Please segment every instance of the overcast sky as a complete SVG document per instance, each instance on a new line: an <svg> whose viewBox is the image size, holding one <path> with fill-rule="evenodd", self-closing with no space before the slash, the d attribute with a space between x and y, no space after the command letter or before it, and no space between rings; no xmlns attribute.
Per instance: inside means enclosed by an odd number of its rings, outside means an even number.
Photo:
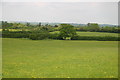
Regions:
<svg viewBox="0 0 120 80"><path fill-rule="evenodd" d="M102 24L118 24L118 3L116 2L3 2L2 5L2 20L13 21L24 21L41 22L63 22L80 23L85 23L85 24L90 22L94 22Z"/></svg>

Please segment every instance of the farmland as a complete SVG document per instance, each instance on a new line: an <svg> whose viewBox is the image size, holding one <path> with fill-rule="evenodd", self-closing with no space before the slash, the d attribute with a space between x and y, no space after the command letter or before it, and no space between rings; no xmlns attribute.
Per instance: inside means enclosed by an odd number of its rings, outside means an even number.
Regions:
<svg viewBox="0 0 120 80"><path fill-rule="evenodd" d="M0 45L0 80L2 77L2 45ZM0 44L2 44L2 38L0 38Z"/></svg>
<svg viewBox="0 0 120 80"><path fill-rule="evenodd" d="M118 73L118 42L116 41L86 41L58 40L35 40L23 39L7 38L3 38L3 77L6 78L117 78Z"/></svg>
<svg viewBox="0 0 120 80"><path fill-rule="evenodd" d="M118 33L112 33L100 32L87 32L77 31L77 34L81 36L109 36L118 37ZM59 31L55 31L50 33L53 33L51 34L55 33L59 33Z"/></svg>
<svg viewBox="0 0 120 80"><path fill-rule="evenodd" d="M77 34L81 36L109 36L118 37L118 33L112 33L100 32L87 32L77 31ZM9 29L9 31L23 31L20 29ZM55 31L53 32L49 32L53 34L54 33L59 33L59 31ZM1 32L3 30L1 29L0 29ZM26 29L26 31L27 31L27 30Z"/></svg>

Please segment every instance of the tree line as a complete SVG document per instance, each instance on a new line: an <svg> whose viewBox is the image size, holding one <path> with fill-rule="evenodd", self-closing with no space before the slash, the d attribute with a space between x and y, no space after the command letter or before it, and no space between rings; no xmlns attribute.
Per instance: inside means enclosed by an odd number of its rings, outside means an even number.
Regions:
<svg viewBox="0 0 120 80"><path fill-rule="evenodd" d="M112 26L114 27L108 26L101 27L96 23L88 23L87 26L81 26L80 28L76 28L77 31L84 31L97 32L106 32L115 33L119 33L120 32L120 28L117 26Z"/></svg>
<svg viewBox="0 0 120 80"><path fill-rule="evenodd" d="M2 29L23 29L21 30L30 29L36 29L40 27L42 27L48 29L50 31L59 31L59 29L60 25L53 25L55 26L47 24L46 25L42 25L40 21L38 24L32 24L28 22L23 24L24 23L9 23L6 21L2 21ZM119 33L120 31L120 30L119 26L112 26L114 27L108 26L100 27L99 24L95 23L88 23L87 25L83 26L76 26L78 27L74 26L77 32L78 31L83 31L98 32L106 32L115 33Z"/></svg>
<svg viewBox="0 0 120 80"><path fill-rule="evenodd" d="M116 41L120 40L119 37L103 36L83 36L77 35L76 31L77 28L72 25L68 24L61 24L58 26L54 25L56 26L47 25L49 24L42 26L44 25L40 25L42 24L40 23L33 28L33 25L30 25L28 22L27 24L15 23L15 25L20 25L22 26L19 28L20 29L23 29L20 31L10 31L9 28L3 28L2 35L5 38L28 38L34 40L38 40L49 39L64 40L68 40L66 39L71 40L92 40L107 41ZM89 26L89 30L96 32L98 29L99 31L99 25L97 24L91 24L89 23L87 27L88 28ZM52 33L49 33L53 31L59 31L59 33L55 33L51 34ZM2 26L6 27L5 24ZM28 27L29 25L29 28L26 28L27 26ZM26 27L25 28L21 28L22 27L24 27ZM29 30L24 30L27 29ZM11 27L10 29L12 29ZM22 25L25 25L23 26Z"/></svg>

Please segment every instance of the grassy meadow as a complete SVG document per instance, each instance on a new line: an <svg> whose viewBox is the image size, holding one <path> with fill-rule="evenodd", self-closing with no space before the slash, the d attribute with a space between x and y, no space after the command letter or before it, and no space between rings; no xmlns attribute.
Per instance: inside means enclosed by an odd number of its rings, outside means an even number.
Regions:
<svg viewBox="0 0 120 80"><path fill-rule="evenodd" d="M118 42L116 41L83 41L59 40L35 40L23 39L7 38L3 38L3 48L2 46L3 52L3 78L117 78L118 76Z"/></svg>
<svg viewBox="0 0 120 80"><path fill-rule="evenodd" d="M2 77L2 45L0 45L0 80ZM2 38L0 38L0 44L2 44Z"/></svg>
<svg viewBox="0 0 120 80"><path fill-rule="evenodd" d="M77 31L77 34L81 36L107 36L118 37L118 33L112 33L100 32L87 32ZM9 31L23 31L20 29L9 29ZM53 32L49 32L52 33L59 33L59 31L55 31ZM24 31L29 31L27 29ZM3 30L1 29L0 29L1 32Z"/></svg>
<svg viewBox="0 0 120 80"><path fill-rule="evenodd" d="M112 33L100 32L87 32L77 31L76 33L81 36L107 36L118 37L118 33ZM53 34L54 33L59 33L59 31L50 32Z"/></svg>
<svg viewBox="0 0 120 80"><path fill-rule="evenodd" d="M85 36L109 36L118 37L118 33L111 33L99 32L79 32L81 31L77 32L78 35Z"/></svg>

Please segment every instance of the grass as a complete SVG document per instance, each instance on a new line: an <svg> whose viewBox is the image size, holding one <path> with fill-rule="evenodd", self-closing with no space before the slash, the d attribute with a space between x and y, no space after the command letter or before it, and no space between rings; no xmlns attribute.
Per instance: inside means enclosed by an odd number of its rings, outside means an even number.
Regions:
<svg viewBox="0 0 120 80"><path fill-rule="evenodd" d="M57 40L39 40L35 41L26 39L17 39L3 38L3 77L6 78L117 78L118 76L118 42L116 41L77 41L63 40L65 41Z"/></svg>
<svg viewBox="0 0 120 80"><path fill-rule="evenodd" d="M2 45L0 45L0 80L2 77ZM0 44L2 44L2 38L0 38Z"/></svg>
<svg viewBox="0 0 120 80"><path fill-rule="evenodd" d="M118 33L113 33L101 32L85 32L77 31L77 34L81 36L107 36L118 37ZM20 29L9 29L9 31L23 31ZM55 31L53 32L49 32L52 33L59 33L59 31ZM0 29L1 32L3 30L1 29ZM26 31L28 31L27 29Z"/></svg>
<svg viewBox="0 0 120 80"><path fill-rule="evenodd" d="M107 36L118 37L118 33L113 33L101 32L85 32L77 31L77 34L81 36ZM59 33L59 31L54 31L56 32L50 32L53 33Z"/></svg>
<svg viewBox="0 0 120 80"><path fill-rule="evenodd" d="M99 32L77 32L78 35L85 36L109 36L118 37L118 33L111 33Z"/></svg>

